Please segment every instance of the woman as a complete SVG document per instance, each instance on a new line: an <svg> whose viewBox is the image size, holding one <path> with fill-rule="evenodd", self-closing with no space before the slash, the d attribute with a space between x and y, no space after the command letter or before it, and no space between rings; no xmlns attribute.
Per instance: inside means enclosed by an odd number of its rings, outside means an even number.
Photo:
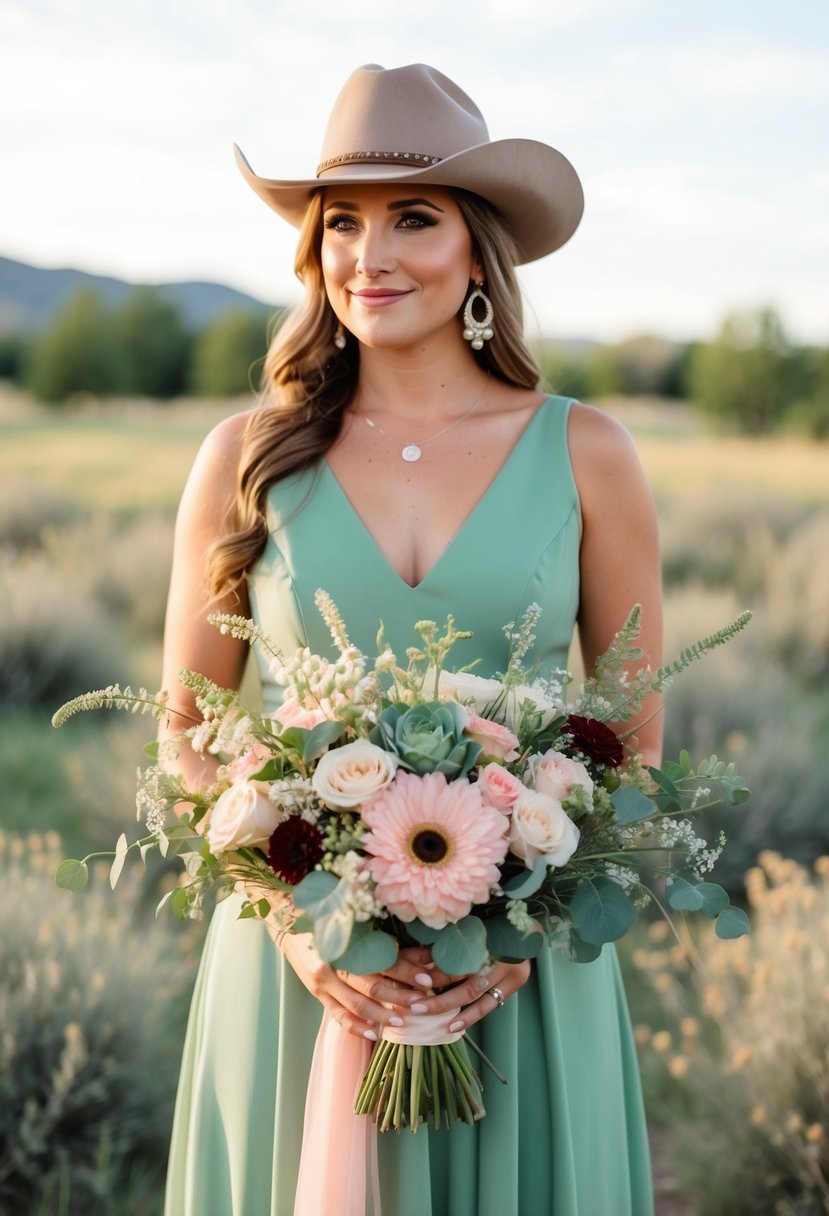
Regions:
<svg viewBox="0 0 829 1216"><path fill-rule="evenodd" d="M598 411L537 391L538 371L524 343L513 265L542 256L566 242L581 218L582 191L572 166L553 149L526 139L491 142L475 104L447 78L423 64L387 71L372 65L352 74L333 109L317 177L299 183L261 179L236 150L244 177L272 208L301 229L297 266L307 296L269 350L263 408L225 421L206 439L187 484L179 513L165 640L164 686L174 688L181 667L201 670L226 687L240 684L245 648L206 623L211 609L253 614L287 653L302 644L324 653L331 645L312 603L318 585L332 593L358 646L371 655L379 620L399 654L412 643L415 620L454 618L475 635L452 655L460 664L482 656L481 675L506 669L504 626L535 600L543 609L536 656L546 670L564 666L575 623L587 668L607 645L635 601L644 605L646 659L659 660L658 548L652 504L628 436ZM300 936L274 943L258 925L237 921L238 901L229 900L215 913L198 978L182 1070L168 1181L167 1216L288 1216L293 1210L303 1135L303 1105L314 1041L323 1006L347 1034L376 1040L379 1027L462 1006L452 1028L470 1029L509 1078L508 1087L487 1087L487 1116L474 1127L379 1137L379 1182L383 1216L646 1216L651 1210L648 1158L636 1065L614 951L584 966L550 950L532 964L497 964L486 976L448 977L436 970L426 949L407 951L385 976L334 973ZM645 761L658 761L659 727L648 706L637 734ZM299 1216L354 1216L332 1200L324 1213L298 1201ZM205 777L203 761L192 754L181 761L193 782ZM280 695L263 670L265 704L276 709ZM307 1162L302 1170L325 1172L330 1161ZM309 1110L309 1121L326 1120L327 1110Z"/></svg>

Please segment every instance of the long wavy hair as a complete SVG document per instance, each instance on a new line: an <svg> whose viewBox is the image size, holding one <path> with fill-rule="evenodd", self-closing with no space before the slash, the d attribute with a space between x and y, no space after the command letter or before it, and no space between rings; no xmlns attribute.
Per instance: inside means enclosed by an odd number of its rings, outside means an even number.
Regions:
<svg viewBox="0 0 829 1216"><path fill-rule="evenodd" d="M299 238L295 268L306 294L275 335L264 361L260 406L251 412L243 436L235 500L226 534L214 543L208 557L208 583L214 596L237 592L265 548L268 535L266 508L268 491L278 480L317 464L338 437L344 413L355 393L359 369L359 343L349 334L343 351L333 345L338 321L327 299L321 265L322 223L322 191L312 196ZM494 336L481 350L472 352L480 366L492 376L520 388L537 389L540 371L524 340L522 298L515 274L517 247L496 212L484 199L463 190L452 190L484 268L486 290L495 311Z"/></svg>

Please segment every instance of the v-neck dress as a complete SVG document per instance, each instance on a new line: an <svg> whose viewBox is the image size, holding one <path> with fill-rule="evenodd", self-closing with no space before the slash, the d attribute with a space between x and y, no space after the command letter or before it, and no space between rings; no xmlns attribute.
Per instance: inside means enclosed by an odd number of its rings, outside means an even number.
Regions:
<svg viewBox="0 0 829 1216"><path fill-rule="evenodd" d="M535 960L528 983L471 1031L508 1081L506 1087L485 1075L487 1116L475 1125L378 1136L382 1216L652 1216L650 1165L638 1070L616 953L607 946L592 964L573 963L551 947ZM390 645L401 655L417 640L412 625L421 618L444 622L448 613L475 636L452 652L453 666L481 657L482 676L506 669L505 624L517 620L532 601L542 606L535 656L545 671L564 667L579 602L580 509L567 446L568 399L550 396L540 405L492 483L421 583L412 588L393 570L326 463L275 484L268 499L269 542L249 582L253 616L286 653L306 644L315 652L331 654L331 639L313 604L319 586L334 596L356 645L373 656L379 620ZM307 992L260 923L238 920L239 901L230 898L214 912L197 978L182 1065L168 1173L166 1216L291 1216L302 1140L304 1097L322 1006ZM261 660L265 706L276 707L280 698Z"/></svg>

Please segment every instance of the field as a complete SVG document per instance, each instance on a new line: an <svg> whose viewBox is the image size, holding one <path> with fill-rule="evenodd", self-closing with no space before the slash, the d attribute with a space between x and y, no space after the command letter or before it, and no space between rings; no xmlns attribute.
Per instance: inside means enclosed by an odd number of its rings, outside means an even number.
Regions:
<svg viewBox="0 0 829 1216"><path fill-rule="evenodd" d="M57 855L112 847L120 830L131 832L134 771L148 724L118 715L75 720L57 733L49 725L50 710L76 692L116 680L156 684L174 508L199 441L215 422L248 401L86 404L70 412L52 412L6 390L0 393L0 799L0 975L0 1208L18 1216L70 1216L96 1209L104 1216L149 1216L156 1212L183 1019L198 953L201 927L152 922L152 905L171 875L163 865L115 899L104 880L78 898L53 889L50 874ZM704 942L695 944L718 975L719 998L663 943L656 925L625 945L623 956L655 1138L659 1146L661 1215L746 1216L762 1209L743 1179L760 1177L781 1216L806 1216L829 1211L829 1085L816 1063L800 1088L785 1085L780 1063L763 1054L758 1039L768 1035L738 983L762 964L788 978L785 996L770 979L764 992L784 1007L798 1076L829 1053L829 1026L791 987L799 966L826 978L826 879L829 827L829 449L825 444L712 436L687 407L648 400L611 400L602 404L631 428L656 495L662 520L668 651L694 640L749 606L756 616L745 636L676 683L667 712L667 753L687 745L696 758L715 750L741 764L754 793L746 808L720 819L731 840L717 878L750 904L762 934L725 960ZM717 1075L717 1100L740 1121L727 1132L728 1153L714 1153L706 1136ZM808 1001L829 1007L829 991L810 986ZM716 1022L731 1018L735 1027L720 1034ZM813 1096L826 1083L823 1112Z"/></svg>

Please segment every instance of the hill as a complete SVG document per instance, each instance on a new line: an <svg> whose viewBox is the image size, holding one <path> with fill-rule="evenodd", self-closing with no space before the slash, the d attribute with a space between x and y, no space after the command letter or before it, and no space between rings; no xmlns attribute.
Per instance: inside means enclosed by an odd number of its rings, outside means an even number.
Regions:
<svg viewBox="0 0 829 1216"><path fill-rule="evenodd" d="M29 335L44 327L73 294L81 287L94 288L110 306L118 306L137 285L114 277L97 275L71 268L44 269L0 256L0 335L13 333ZM220 314L238 309L267 315L279 308L222 284L195 281L150 285L166 300L176 305L186 326L196 332Z"/></svg>

